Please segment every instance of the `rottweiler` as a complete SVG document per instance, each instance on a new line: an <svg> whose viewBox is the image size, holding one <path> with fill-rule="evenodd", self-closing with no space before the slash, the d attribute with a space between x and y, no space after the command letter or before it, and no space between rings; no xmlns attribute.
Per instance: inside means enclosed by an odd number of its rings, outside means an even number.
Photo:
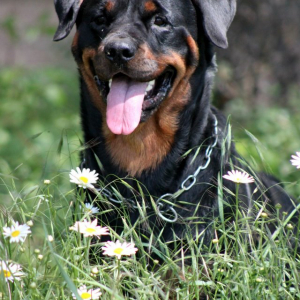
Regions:
<svg viewBox="0 0 300 300"><path fill-rule="evenodd" d="M60 22L54 37L55 42L64 39L76 23L76 31L72 44L72 52L79 69L81 93L81 117L86 149L82 154L82 167L97 171L101 176L103 184L97 191L117 208L105 216L101 215L102 221L121 232L123 224L121 207L125 206L133 224L142 223L143 236L147 236L147 231L155 232L166 242L176 239L184 239L188 229L195 239L200 231L205 244L209 244L213 236L209 226L219 214L221 206L224 214L231 214L235 203L236 184L228 180L223 180L222 175L233 169L245 171L256 179L254 183L241 184L239 190L240 208L251 213L254 201L259 201L264 209L271 209L277 204L281 205L281 211L292 212L295 207L293 201L273 177L263 174L254 174L236 151L226 119L209 101L216 67L214 47L226 48L228 43L226 34L236 12L236 0L55 0L55 7ZM296 221L299 215L295 214L291 221Z"/></svg>

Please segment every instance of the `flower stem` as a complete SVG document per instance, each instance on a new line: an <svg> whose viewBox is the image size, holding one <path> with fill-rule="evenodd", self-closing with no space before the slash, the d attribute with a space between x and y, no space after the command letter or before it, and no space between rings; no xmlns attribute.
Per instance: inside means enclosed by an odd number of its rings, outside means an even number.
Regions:
<svg viewBox="0 0 300 300"><path fill-rule="evenodd" d="M120 260L122 259L117 259L118 266L117 267L117 283L119 284L120 279L121 275L120 277L121 273L120 268L121 265Z"/></svg>
<svg viewBox="0 0 300 300"><path fill-rule="evenodd" d="M237 183L236 186L236 202L235 204L236 208L235 206L236 211L235 218L235 225L236 241L236 255L238 255L238 249L239 251L238 242L239 238L238 231L238 227L239 211L239 185L241 184Z"/></svg>
<svg viewBox="0 0 300 300"><path fill-rule="evenodd" d="M121 277L120 274L121 273L120 270L120 259L116 258L117 262L117 269L115 275L115 281L113 287L114 293L112 294L117 294L119 289L120 277ZM112 299L114 299L113 297Z"/></svg>
<svg viewBox="0 0 300 300"><path fill-rule="evenodd" d="M237 224L239 216L239 185L241 184L237 183L236 186L236 204L235 202L236 210L236 215L235 220L236 224Z"/></svg>

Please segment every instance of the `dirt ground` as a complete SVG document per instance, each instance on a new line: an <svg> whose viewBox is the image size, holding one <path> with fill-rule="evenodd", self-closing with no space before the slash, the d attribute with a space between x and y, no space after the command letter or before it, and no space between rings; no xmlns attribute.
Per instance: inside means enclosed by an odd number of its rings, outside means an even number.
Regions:
<svg viewBox="0 0 300 300"><path fill-rule="evenodd" d="M43 65L57 65L76 68L70 53L71 35L66 39L58 43L52 41L52 35L58 23L57 17L55 13L53 1L49 0L1 0L0 9L0 67L6 66L17 65L29 67L39 67Z"/></svg>

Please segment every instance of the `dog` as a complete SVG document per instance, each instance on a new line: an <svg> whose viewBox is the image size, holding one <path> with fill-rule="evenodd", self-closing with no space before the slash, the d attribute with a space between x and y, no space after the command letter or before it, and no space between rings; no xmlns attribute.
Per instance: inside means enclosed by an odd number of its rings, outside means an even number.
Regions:
<svg viewBox="0 0 300 300"><path fill-rule="evenodd" d="M227 119L209 102L216 67L214 47L228 48L227 32L235 14L236 0L55 0L55 7L60 22L53 40L58 41L68 36L75 23L77 28L72 44L72 52L79 69L81 93L81 117L86 149L82 154L82 167L97 171L101 176L104 186L97 191L117 208L108 214L101 214L101 220L121 234L124 227L121 207L125 206L132 224L140 224L144 237L150 228L166 242L176 239L185 239L187 228L194 239L202 231L203 244L210 244L214 231L209 229L213 219L221 213L225 216L232 214L235 201L236 184L228 180L222 180L222 175L233 169L242 169L255 178L255 182L239 185L240 208L251 214L254 202L259 201L263 210L274 210L275 204L280 204L282 212L292 212L295 207L293 201L273 177L266 174L255 174L237 153L228 128ZM295 213L291 221L297 222L299 214ZM220 185L222 189L222 203L220 207ZM145 212L141 221L141 210Z"/></svg>

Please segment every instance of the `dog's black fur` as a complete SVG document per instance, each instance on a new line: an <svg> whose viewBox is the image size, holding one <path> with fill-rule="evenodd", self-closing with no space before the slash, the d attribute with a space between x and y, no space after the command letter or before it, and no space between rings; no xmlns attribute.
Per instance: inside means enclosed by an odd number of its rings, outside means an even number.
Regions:
<svg viewBox="0 0 300 300"><path fill-rule="evenodd" d="M205 231L204 240L207 244L212 239L210 230L205 230L218 212L218 178L233 168L245 170L256 178L256 183L241 185L239 189L241 208L248 209L252 207L254 200L258 200L267 209L272 209L276 203L280 203L283 211L291 212L294 208L293 202L273 178L265 174L255 175L243 163L236 151L227 129L226 118L210 104L210 94L216 67L213 46L227 48L226 34L235 13L236 0L55 0L55 6L59 19L59 26L53 40L60 40L66 37L76 22L77 29L72 46L72 51L79 68L81 91L81 115L84 137L87 148L83 155L85 167L96 170L107 185L113 183L126 203L130 199L134 199L141 205L144 200L149 206L147 223L167 242L176 237L183 238L188 225L194 236L199 232ZM107 111L107 100L116 101L109 93L108 81L113 78L114 91L123 91L119 84L125 84L129 92L129 86L159 78L150 100L144 101L139 124L133 125L119 124ZM214 141L214 128L215 116L218 121L217 143L210 156L211 162L197 176L197 183L175 199L168 199L176 205L165 204L171 210L163 217L173 218L172 208L179 214L178 222L173 223L162 220L154 203L156 199L167 193L174 193L180 190L182 182L207 162L206 150ZM225 213L230 213L234 204L235 183L223 179L223 186L225 205ZM115 228L122 226L121 216L116 210L114 214L109 214L104 222ZM139 209L129 209L132 225L140 218ZM121 178L133 188L117 182L116 178ZM152 96L159 91L163 96ZM131 110L136 112L134 107L130 106ZM154 202L149 201L151 195ZM293 220L297 220L296 214Z"/></svg>

